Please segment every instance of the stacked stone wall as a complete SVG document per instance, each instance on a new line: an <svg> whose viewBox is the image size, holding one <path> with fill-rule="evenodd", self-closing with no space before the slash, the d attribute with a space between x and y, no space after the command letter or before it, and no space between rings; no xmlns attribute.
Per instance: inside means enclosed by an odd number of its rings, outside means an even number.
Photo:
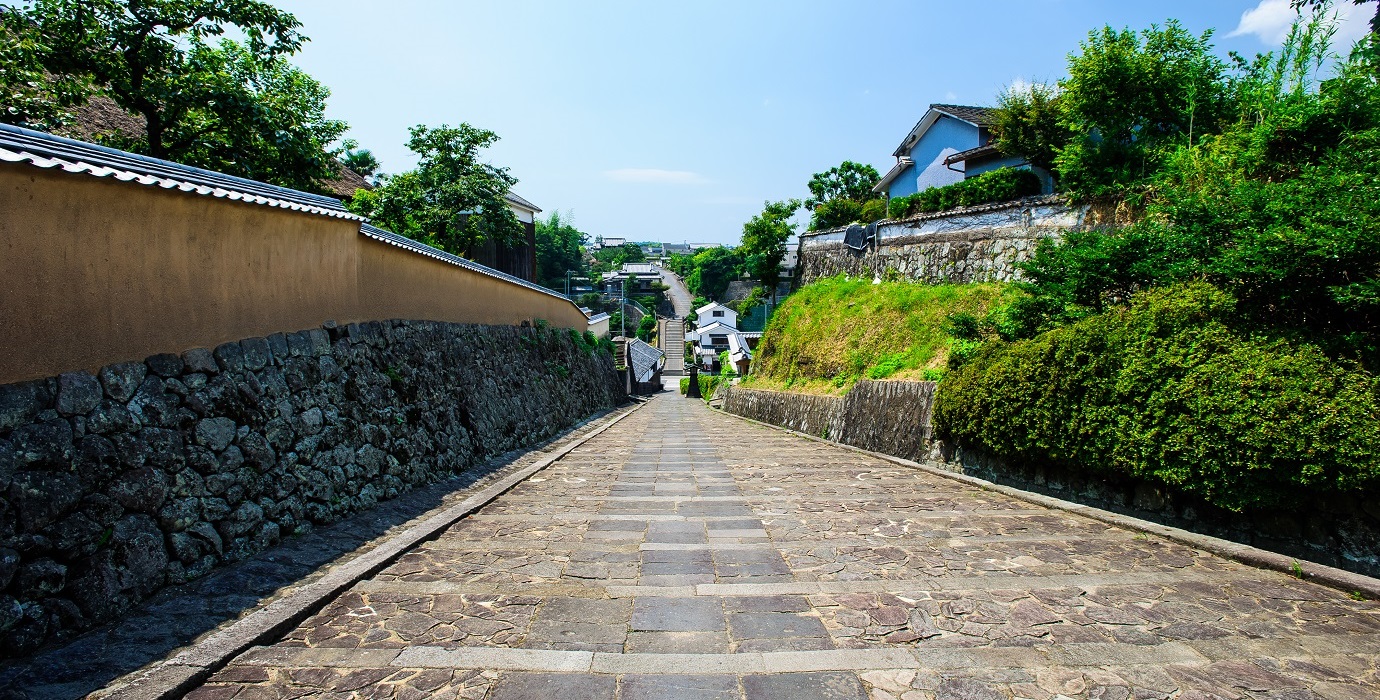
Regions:
<svg viewBox="0 0 1380 700"><path fill-rule="evenodd" d="M1012 281L1020 278L1019 264L1030 259L1040 239L1062 236L1065 231L1082 227L1090 221L1089 208L1069 206L1058 198L1045 197L988 205L879 223L874 240L858 251L845 244L845 228L801 235L800 257L801 279L803 284L838 275L918 281L932 284Z"/></svg>
<svg viewBox="0 0 1380 700"><path fill-rule="evenodd" d="M456 474L496 455L535 443L626 399L610 355L584 347L563 330L406 321L353 324L250 339L81 372L0 387L0 652L11 657L114 616L163 586L197 578L219 564L244 558L286 537L338 519L409 490Z"/></svg>

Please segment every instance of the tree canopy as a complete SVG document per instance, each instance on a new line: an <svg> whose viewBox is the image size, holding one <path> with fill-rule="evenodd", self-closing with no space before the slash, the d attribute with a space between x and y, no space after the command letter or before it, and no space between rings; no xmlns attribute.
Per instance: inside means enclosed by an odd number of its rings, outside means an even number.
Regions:
<svg viewBox="0 0 1380 700"><path fill-rule="evenodd" d="M346 129L345 123L323 116L329 90L285 60L306 41L296 17L259 0L36 0L26 8L3 8L5 35L20 38L0 49L0 66L3 70L3 107L10 119L41 128L55 128L92 94L108 95L119 107L142 118L143 133L115 135L112 145L157 157L301 189L319 189L316 182L333 177L336 168L328 148ZM219 38L232 30L242 41Z"/></svg>
<svg viewBox="0 0 1380 700"><path fill-rule="evenodd" d="M881 179L873 166L846 160L839 165L823 172L814 174L807 185L812 196L803 203L812 213L811 229L834 227L864 220L870 217L874 220L885 217L885 204L871 191Z"/></svg>
<svg viewBox="0 0 1380 700"><path fill-rule="evenodd" d="M792 199L778 202L765 202L763 211L752 218L743 227L741 250L749 273L770 292L774 291L779 281L780 264L785 254L785 243L795 232L795 226L790 220L801 207L801 201Z"/></svg>
<svg viewBox="0 0 1380 700"><path fill-rule="evenodd" d="M518 241L522 234L522 227L508 206L504 196L517 182L506 169L482 162L479 152L499 139L495 133L463 123L455 127L444 125L435 128L419 125L411 128L408 148L420 157L415 170L383 178L376 190L359 192L350 204L352 210L369 217L382 227L464 257L473 257L479 245L489 242L504 244Z"/></svg>
<svg viewBox="0 0 1380 700"><path fill-rule="evenodd" d="M536 222L537 282L551 289L564 289L567 271L572 271L580 275L587 274L582 249L589 236L576 228L570 215L564 215L554 210L547 218Z"/></svg>

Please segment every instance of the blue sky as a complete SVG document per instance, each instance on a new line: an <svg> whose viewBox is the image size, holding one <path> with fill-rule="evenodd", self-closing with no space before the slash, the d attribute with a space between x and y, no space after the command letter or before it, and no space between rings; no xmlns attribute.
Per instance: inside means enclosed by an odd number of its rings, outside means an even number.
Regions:
<svg viewBox="0 0 1380 700"><path fill-rule="evenodd" d="M333 90L328 113L351 123L351 136L382 159L385 173L405 170L415 162L404 146L409 125L465 122L495 131L503 138L487 155L521 181L514 191L546 210L572 211L578 227L592 234L674 242L737 242L743 224L767 199L804 198L809 176L847 159L871 163L882 173L893 163L890 153L931 102L989 104L1012 81L1060 78L1067 55L1090 30L1104 24L1137 28L1176 17L1194 32L1216 27L1218 49L1252 54L1272 48L1289 16L1288 0L1049 0L778 2L437 1L276 0L299 17L312 41L293 60ZM1356 9L1346 4L1344 35L1356 36L1372 6Z"/></svg>

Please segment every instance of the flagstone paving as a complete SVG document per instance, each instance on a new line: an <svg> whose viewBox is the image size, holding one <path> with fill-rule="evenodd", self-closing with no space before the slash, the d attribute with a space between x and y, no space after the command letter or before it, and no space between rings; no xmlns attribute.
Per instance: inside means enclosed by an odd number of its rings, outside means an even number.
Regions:
<svg viewBox="0 0 1380 700"><path fill-rule="evenodd" d="M1081 698L1106 700L1264 698L1283 700L1380 698L1380 604L1062 511L1049 509L709 411L699 402L664 393L633 415L344 594L271 646L252 648L187 697L198 699L328 697L415 698L704 699L991 700Z"/></svg>

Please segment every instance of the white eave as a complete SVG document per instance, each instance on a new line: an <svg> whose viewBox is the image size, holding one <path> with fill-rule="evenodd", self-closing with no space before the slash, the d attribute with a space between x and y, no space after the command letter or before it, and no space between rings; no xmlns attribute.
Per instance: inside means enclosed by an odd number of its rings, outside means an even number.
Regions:
<svg viewBox="0 0 1380 700"><path fill-rule="evenodd" d="M872 190L874 193L882 193L886 192L889 185L896 179L907 169L914 165L913 160L907 156L899 156L896 164L887 173Z"/></svg>

